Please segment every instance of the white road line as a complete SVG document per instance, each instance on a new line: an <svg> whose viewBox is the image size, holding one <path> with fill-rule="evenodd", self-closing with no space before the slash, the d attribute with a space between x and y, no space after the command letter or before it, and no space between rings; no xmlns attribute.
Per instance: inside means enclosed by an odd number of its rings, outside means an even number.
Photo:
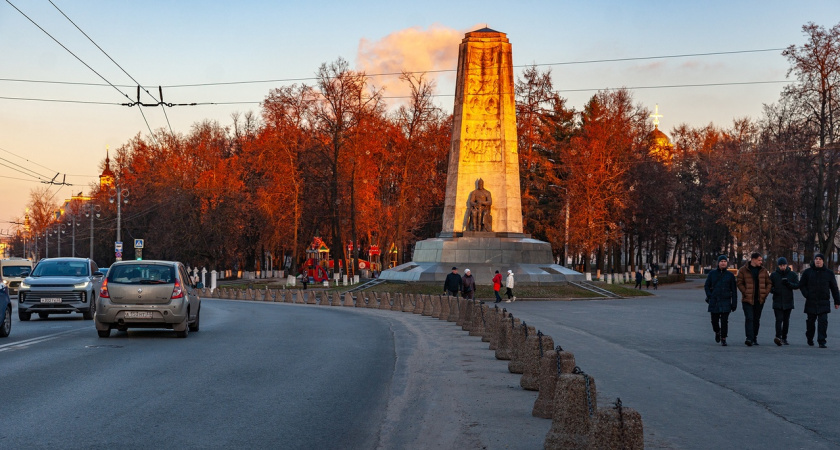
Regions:
<svg viewBox="0 0 840 450"><path fill-rule="evenodd" d="M0 352L25 348L29 346L55 339L63 335L64 335L80 331L83 329L74 329L65 331L37 337L8 344L0 345Z"/></svg>

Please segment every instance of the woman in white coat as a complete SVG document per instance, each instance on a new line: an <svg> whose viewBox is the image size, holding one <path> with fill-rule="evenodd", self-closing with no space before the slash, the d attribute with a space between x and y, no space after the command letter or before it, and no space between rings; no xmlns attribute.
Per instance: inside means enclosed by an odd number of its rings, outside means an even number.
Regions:
<svg viewBox="0 0 840 450"><path fill-rule="evenodd" d="M513 294L514 282L514 275L512 270L508 270L508 274L507 276L505 285L506 289L506 294L507 298L506 302L509 303L516 300L516 298Z"/></svg>

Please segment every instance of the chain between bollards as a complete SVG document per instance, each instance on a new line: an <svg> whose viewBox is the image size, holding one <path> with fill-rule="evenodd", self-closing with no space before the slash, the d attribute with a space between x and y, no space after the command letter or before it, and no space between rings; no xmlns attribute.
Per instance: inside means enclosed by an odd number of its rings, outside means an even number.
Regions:
<svg viewBox="0 0 840 450"><path fill-rule="evenodd" d="M537 334L538 336L540 354L540 358L542 358L544 356L543 347L543 341L542 336L543 338L543 334L540 329Z"/></svg>
<svg viewBox="0 0 840 450"><path fill-rule="evenodd" d="M524 336L526 340L528 336L528 328L526 322L523 321L522 323L522 327L524 330Z"/></svg>
<svg viewBox="0 0 840 450"><path fill-rule="evenodd" d="M582 370L579 366L575 366L573 373L576 374L583 375L585 380L586 396L589 413L589 415L591 418L594 414L591 397L590 379L589 375L582 371Z"/></svg>

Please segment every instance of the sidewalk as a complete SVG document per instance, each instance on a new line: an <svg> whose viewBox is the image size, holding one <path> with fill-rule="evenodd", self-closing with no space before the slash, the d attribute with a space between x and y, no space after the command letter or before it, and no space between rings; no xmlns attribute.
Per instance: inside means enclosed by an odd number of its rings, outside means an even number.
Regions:
<svg viewBox="0 0 840 450"><path fill-rule="evenodd" d="M646 448L840 448L840 410L837 406L837 373L840 368L840 314L829 315L828 350L806 346L803 300L798 293L789 333L790 346L778 347L773 344L774 316L770 304L764 308L757 347L745 347L744 342L744 318L741 308L730 316L729 348L715 343L702 289L703 280L692 280L681 284L661 286L654 297L584 302L516 302L503 305L517 317L552 336L556 344L575 354L577 364L597 380L599 405L604 406L620 397L624 405L638 410L644 419Z"/></svg>

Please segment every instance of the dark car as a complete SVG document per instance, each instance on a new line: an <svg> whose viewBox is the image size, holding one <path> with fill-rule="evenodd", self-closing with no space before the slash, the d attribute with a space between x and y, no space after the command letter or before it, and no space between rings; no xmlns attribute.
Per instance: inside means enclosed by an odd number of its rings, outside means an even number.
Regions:
<svg viewBox="0 0 840 450"><path fill-rule="evenodd" d="M6 337L10 334L12 318L12 306L8 288L5 283L0 282L0 317L3 321L0 321L0 337Z"/></svg>
<svg viewBox="0 0 840 450"><path fill-rule="evenodd" d="M31 273L20 285L18 296L18 316L21 321L29 321L32 313L37 313L42 320L53 314L81 313L85 320L92 320L95 312L97 296L102 283L103 276L94 261L86 258L50 258L40 260Z"/></svg>

